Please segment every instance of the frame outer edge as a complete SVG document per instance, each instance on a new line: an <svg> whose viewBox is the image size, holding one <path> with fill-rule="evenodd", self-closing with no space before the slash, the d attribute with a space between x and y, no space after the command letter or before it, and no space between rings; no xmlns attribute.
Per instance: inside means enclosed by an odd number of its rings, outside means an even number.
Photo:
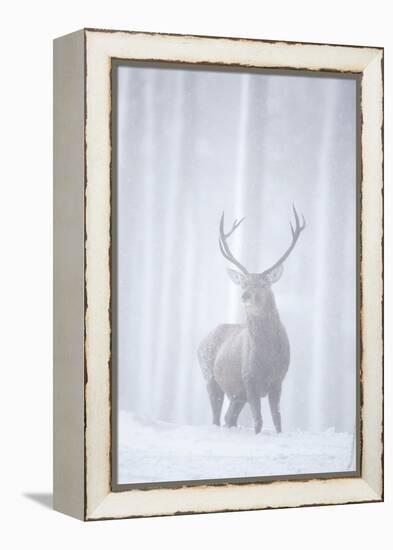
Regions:
<svg viewBox="0 0 393 550"><path fill-rule="evenodd" d="M362 342L362 363L363 401L362 406L363 444L362 476L376 494L379 500L383 500L383 425L384 421L383 404L383 232L383 51L378 51L363 73L362 86L362 117L363 121L362 136L362 245L361 276L363 289L362 294L361 326Z"/></svg>
<svg viewBox="0 0 393 550"><path fill-rule="evenodd" d="M80 519L85 519L84 492L84 381L84 163L85 159L84 144L84 118L85 114L84 97L84 30L54 40L53 50L54 58L53 74L54 158L53 172L54 184L54 200L53 204L54 226L53 242L54 264L53 318L54 322L53 393L53 506L55 510Z"/></svg>

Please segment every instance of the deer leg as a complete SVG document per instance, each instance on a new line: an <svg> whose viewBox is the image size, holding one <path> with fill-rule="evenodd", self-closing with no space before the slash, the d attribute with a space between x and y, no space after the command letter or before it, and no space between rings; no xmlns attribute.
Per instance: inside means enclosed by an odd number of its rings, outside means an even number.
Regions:
<svg viewBox="0 0 393 550"><path fill-rule="evenodd" d="M248 403L249 403L254 422L254 430L256 434L260 433L262 428L261 402L260 397L256 389L255 379L251 376L252 377L248 377L243 381L245 382L247 399Z"/></svg>
<svg viewBox="0 0 393 550"><path fill-rule="evenodd" d="M225 425L228 427L232 427L237 425L237 421L241 411L245 405L245 401L238 398L233 398L230 400L230 404L227 411L225 415Z"/></svg>
<svg viewBox="0 0 393 550"><path fill-rule="evenodd" d="M207 388L210 400L213 416L213 424L220 426L220 421L221 413L224 397L224 393L215 380L212 376L207 383Z"/></svg>
<svg viewBox="0 0 393 550"><path fill-rule="evenodd" d="M281 390L281 386L273 388L268 395L271 412L274 425L277 433L280 433L282 430L281 421L280 404Z"/></svg>

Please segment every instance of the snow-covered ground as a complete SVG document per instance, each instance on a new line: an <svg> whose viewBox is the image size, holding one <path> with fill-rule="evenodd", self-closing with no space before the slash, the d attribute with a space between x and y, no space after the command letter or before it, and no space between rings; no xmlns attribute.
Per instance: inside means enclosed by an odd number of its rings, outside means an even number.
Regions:
<svg viewBox="0 0 393 550"><path fill-rule="evenodd" d="M335 433L332 428L322 433L298 432L277 434L270 431L264 431L256 436L252 429L243 427L230 428L211 426L185 426L140 418L131 413L122 411L119 415L119 423L118 484L132 483L248 477L352 471L355 469L354 439L350 433Z"/></svg>

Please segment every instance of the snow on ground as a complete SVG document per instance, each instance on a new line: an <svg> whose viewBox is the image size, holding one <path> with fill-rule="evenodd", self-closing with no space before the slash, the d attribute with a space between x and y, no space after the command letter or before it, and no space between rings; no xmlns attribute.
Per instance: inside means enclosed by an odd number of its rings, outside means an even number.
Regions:
<svg viewBox="0 0 393 550"><path fill-rule="evenodd" d="M179 425L158 421L154 421L138 417L132 413L122 411L119 415L119 425L118 484L150 482L249 477L281 475L319 473L351 471L355 470L352 434L336 433L331 429L321 433L297 432L276 434L270 431L264 431L256 436L252 429L243 427L231 428L212 426L199 426Z"/></svg>

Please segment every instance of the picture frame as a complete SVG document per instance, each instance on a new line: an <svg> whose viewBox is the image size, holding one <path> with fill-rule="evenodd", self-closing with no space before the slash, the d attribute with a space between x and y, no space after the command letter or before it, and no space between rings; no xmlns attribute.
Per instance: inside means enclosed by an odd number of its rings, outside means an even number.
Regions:
<svg viewBox="0 0 393 550"><path fill-rule="evenodd" d="M383 48L378 47L296 43L291 42L84 29L54 40L54 509L83 520L92 520L368 502L383 501L383 133ZM113 68L123 61L154 64L181 64L188 67L213 67L295 74L351 76L359 81L359 128L357 210L358 235L357 312L359 325L358 464L355 474L301 476L216 482L202 481L138 485L120 490L113 481L114 463L114 352L113 341L116 328L113 323L114 296L113 263L114 243L113 206L114 173L113 152Z"/></svg>

